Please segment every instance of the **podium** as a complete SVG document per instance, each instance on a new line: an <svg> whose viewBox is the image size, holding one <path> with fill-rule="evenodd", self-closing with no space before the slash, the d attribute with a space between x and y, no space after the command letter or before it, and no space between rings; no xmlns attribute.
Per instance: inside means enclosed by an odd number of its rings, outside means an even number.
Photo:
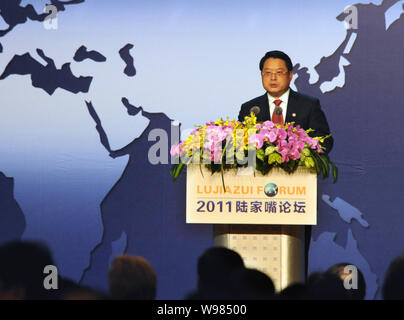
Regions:
<svg viewBox="0 0 404 320"><path fill-rule="evenodd" d="M294 283L305 281L305 234L304 225L315 225L317 221L317 173L300 166L295 172L290 174L279 168L273 168L266 176L249 168L225 171L224 176L224 187L220 173L211 174L203 165L187 165L187 190L186 223L208 223L213 225L214 235L214 245L226 247L240 253L247 267L257 269L265 273L273 280L276 290L279 291Z"/></svg>

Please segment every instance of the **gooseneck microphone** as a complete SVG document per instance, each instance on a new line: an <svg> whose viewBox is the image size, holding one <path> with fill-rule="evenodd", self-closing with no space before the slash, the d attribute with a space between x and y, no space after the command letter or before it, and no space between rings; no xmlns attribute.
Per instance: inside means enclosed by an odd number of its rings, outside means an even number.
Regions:
<svg viewBox="0 0 404 320"><path fill-rule="evenodd" d="M252 112L256 115L260 113L260 107L256 106L254 106L250 109L250 113Z"/></svg>

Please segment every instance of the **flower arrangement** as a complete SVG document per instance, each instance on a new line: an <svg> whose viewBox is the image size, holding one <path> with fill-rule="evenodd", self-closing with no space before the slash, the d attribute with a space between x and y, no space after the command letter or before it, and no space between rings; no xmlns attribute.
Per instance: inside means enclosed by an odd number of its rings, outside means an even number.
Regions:
<svg viewBox="0 0 404 320"><path fill-rule="evenodd" d="M224 186L223 174L225 170L251 166L265 175L274 167L279 167L290 173L294 172L300 165L309 168L315 168L318 175L322 174L324 178L328 177L331 168L335 183L337 181L338 169L325 152L321 144L329 136L321 137L312 137L308 135L313 129L305 130L298 125L294 126L294 122L281 125L277 125L270 121L266 121L258 124L255 116L252 112L250 117L246 117L243 122L219 119L216 121L212 121L203 126L196 126L196 128L186 140L173 145L170 152L172 157L177 160L170 172L176 181L185 165L192 163L206 166L211 173L221 172Z"/></svg>

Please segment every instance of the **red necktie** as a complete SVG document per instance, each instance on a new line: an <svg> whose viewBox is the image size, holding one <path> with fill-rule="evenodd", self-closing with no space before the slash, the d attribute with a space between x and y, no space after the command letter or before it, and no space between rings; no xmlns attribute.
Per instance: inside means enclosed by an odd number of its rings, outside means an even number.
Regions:
<svg viewBox="0 0 404 320"><path fill-rule="evenodd" d="M283 125L284 123L283 115L281 106L279 107L283 100L277 99L273 101L275 105L276 106L272 115L271 121L276 124L278 124Z"/></svg>

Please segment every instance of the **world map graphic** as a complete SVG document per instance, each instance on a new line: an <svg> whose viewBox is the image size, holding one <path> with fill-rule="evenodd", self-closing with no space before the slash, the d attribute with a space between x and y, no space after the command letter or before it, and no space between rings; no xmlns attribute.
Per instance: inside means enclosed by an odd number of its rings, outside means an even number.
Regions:
<svg viewBox="0 0 404 320"><path fill-rule="evenodd" d="M0 14L6 27L0 30L0 89L4 97L0 111L0 145L2 152L0 163L0 243L15 239L39 239L50 245L61 273L84 284L106 290L108 268L113 257L123 253L145 256L154 265L159 278L159 299L180 299L196 285L195 264L202 251L213 243L212 225L185 225L185 176L173 183L169 164L152 165L146 155L157 140L149 140L152 129L162 129L169 133L168 140L172 140L174 116L162 105L158 113L145 106L139 105L129 86L120 84L129 81L135 87L143 65L136 63L136 43L123 39L121 45L104 52L83 37L77 40L77 45L64 51L61 57L71 57L63 62L44 48L32 47L30 51L10 50L7 39L19 34L26 24L40 26L49 15L38 9L46 5L27 1L1 1ZM384 259L392 259L398 250L396 236L403 224L399 212L403 201L401 183L401 150L396 149L403 139L404 132L398 130L403 110L397 109L397 101L404 101L403 76L395 67L398 62L403 63L403 1L384 1L380 4L356 4L359 18L357 29L348 29L344 40L331 55L323 57L315 67L318 77L314 82L308 68L297 62L294 67L294 86L300 92L319 97L330 124L336 143L331 155L340 170L339 183L319 179L318 225L314 228L310 252L310 271L324 270L334 263L346 261L356 265L364 274L367 285L367 300L377 297L387 265L375 252L384 252ZM51 4L57 8L59 20L72 11L86 10L86 0L66 1L51 0ZM96 98L108 89L112 100ZM337 20L344 21L346 13L336 13ZM116 84L116 89L103 85L106 80ZM375 194L373 185L386 185ZM367 123L374 123L375 131Z"/></svg>

